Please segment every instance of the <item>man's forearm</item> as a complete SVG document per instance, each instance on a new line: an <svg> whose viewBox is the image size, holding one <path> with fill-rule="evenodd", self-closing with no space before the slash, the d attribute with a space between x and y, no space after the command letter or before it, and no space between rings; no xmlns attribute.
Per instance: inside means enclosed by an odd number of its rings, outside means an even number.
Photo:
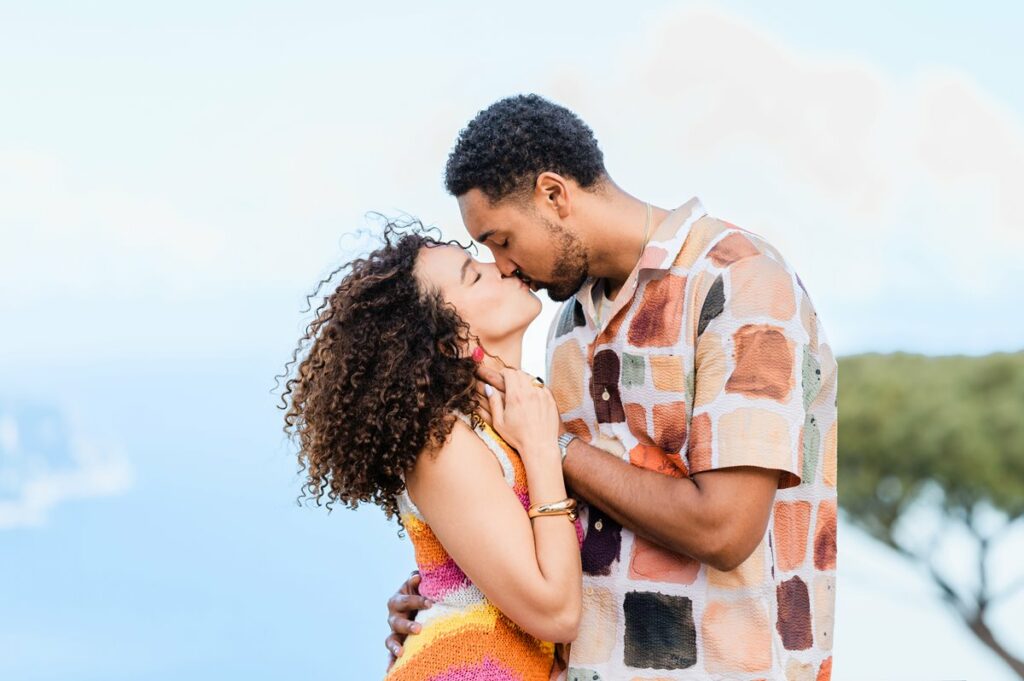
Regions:
<svg viewBox="0 0 1024 681"><path fill-rule="evenodd" d="M715 532L701 508L699 487L689 478L675 478L635 466L577 438L570 445L563 469L567 480L574 492L587 502L594 504L620 524L636 533L672 551L689 555L703 562L712 562L718 549L712 542Z"/></svg>

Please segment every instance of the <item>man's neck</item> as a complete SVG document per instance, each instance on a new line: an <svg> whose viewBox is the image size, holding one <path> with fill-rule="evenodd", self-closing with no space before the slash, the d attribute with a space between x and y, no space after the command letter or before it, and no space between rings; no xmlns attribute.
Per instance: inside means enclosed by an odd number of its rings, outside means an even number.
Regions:
<svg viewBox="0 0 1024 681"><path fill-rule="evenodd" d="M670 211L652 207L650 223L647 223L647 203L625 192L609 179L607 190L595 195L587 209L591 213L585 217L592 227L588 232L590 275L605 279L605 290L609 298L613 300L637 264L645 244L645 230L647 241Z"/></svg>

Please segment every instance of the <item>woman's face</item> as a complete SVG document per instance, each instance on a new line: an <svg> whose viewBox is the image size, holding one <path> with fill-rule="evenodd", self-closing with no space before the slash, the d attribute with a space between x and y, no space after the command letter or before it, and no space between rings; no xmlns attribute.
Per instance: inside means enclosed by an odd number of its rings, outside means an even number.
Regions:
<svg viewBox="0 0 1024 681"><path fill-rule="evenodd" d="M453 246L441 245L421 248L414 271L422 284L439 289L445 300L453 305L462 319L469 325L471 333L479 338L484 348L499 345L514 335L520 335L541 310L541 302L522 280L515 276L503 277L494 263L480 263L464 250Z"/></svg>

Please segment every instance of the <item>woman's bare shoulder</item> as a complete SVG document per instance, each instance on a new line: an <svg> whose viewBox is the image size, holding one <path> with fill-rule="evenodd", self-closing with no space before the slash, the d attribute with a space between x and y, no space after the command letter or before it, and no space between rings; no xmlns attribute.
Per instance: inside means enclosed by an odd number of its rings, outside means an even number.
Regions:
<svg viewBox="0 0 1024 681"><path fill-rule="evenodd" d="M448 437L442 446L433 448L424 448L419 455L413 468L405 478L410 491L415 497L415 490L423 485L452 484L467 478L478 479L480 475L488 476L492 474L503 478L503 472L500 464L483 440L461 418L456 420Z"/></svg>

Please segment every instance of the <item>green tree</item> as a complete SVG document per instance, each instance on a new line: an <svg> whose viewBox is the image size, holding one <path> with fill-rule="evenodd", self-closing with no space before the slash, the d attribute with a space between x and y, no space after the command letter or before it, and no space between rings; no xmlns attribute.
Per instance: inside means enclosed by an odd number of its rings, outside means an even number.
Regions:
<svg viewBox="0 0 1024 681"><path fill-rule="evenodd" d="M990 580L993 551L1024 515L1024 352L973 357L961 356L937 357L903 354L851 356L840 360L839 501L849 519L885 545L925 568L945 599L970 631L1024 679L1024 660L1007 650L986 621L992 609L1024 585L1024 562L1020 563L1018 581L996 586ZM976 545L976 575L967 584L945 573L933 555L951 533L966 531ZM921 523L926 516L942 522Z"/></svg>

